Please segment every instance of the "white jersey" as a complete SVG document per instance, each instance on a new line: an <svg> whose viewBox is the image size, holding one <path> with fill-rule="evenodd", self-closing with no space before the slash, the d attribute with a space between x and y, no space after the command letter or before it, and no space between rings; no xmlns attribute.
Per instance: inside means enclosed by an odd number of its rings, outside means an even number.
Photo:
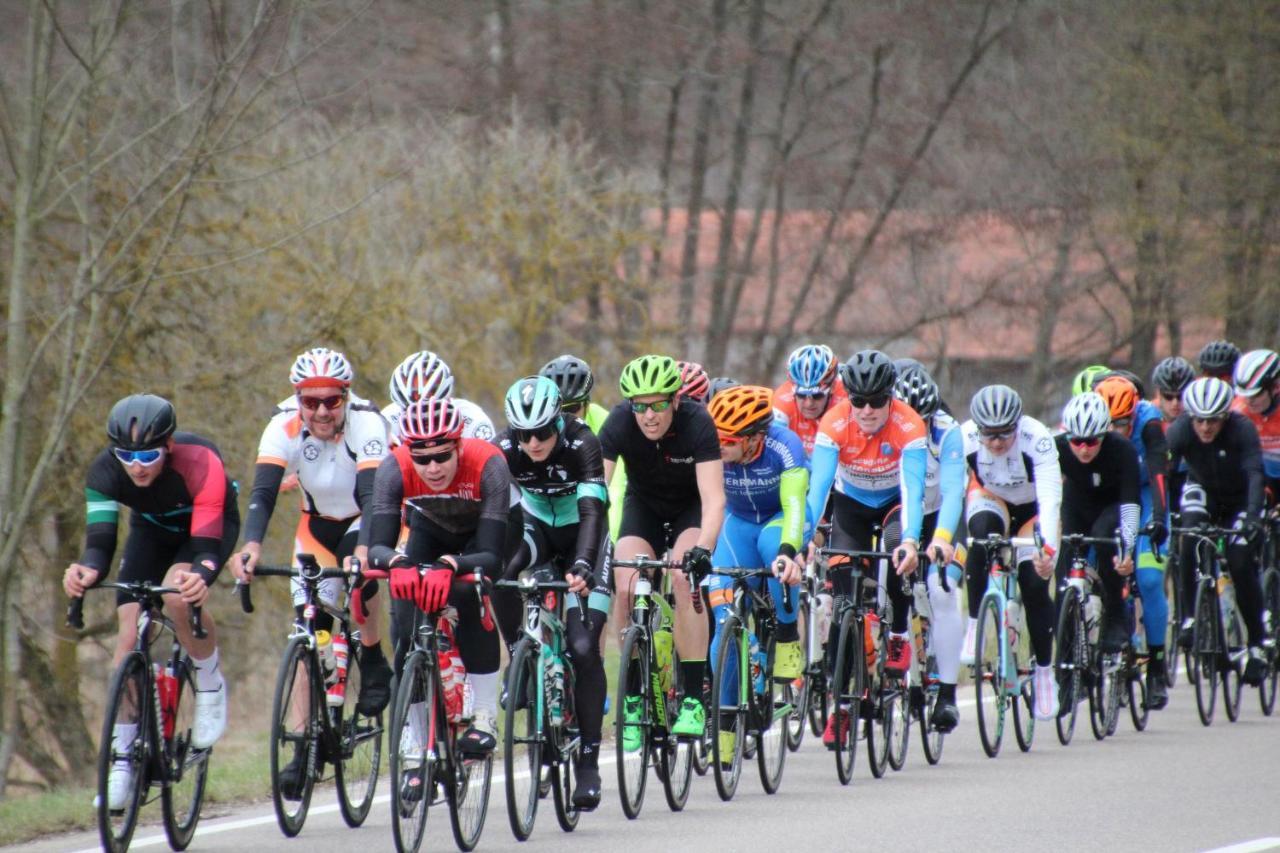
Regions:
<svg viewBox="0 0 1280 853"><path fill-rule="evenodd" d="M388 451L388 436L385 422L374 406L367 401L352 397L347 406L344 432L331 441L317 440L305 427L293 398L283 401L263 432L259 446L257 462L282 465L286 474L297 473L307 512L335 519L346 519L361 514L356 499L356 476L358 471L376 468Z"/></svg>
<svg viewBox="0 0 1280 853"><path fill-rule="evenodd" d="M941 482L941 465L943 439L951 429L959 426L952 416L939 409L926 423L928 435L928 456L926 468L925 483L924 511L926 515L937 512L942 505Z"/></svg>
<svg viewBox="0 0 1280 853"><path fill-rule="evenodd" d="M1004 455L995 457L980 439L978 426L971 419L963 424L964 452L970 469L981 488L1011 505L1037 504L1041 532L1047 542L1056 548L1059 538L1060 511L1062 496L1062 478L1055 441L1048 428L1036 419L1023 414L1018 425L1015 445Z"/></svg>
<svg viewBox="0 0 1280 853"><path fill-rule="evenodd" d="M463 424L462 437L491 441L496 435L493 423L483 409L473 402L453 396L451 399L459 414ZM392 402L382 409L382 415L388 423L393 446L399 444L399 422L402 409L397 403Z"/></svg>

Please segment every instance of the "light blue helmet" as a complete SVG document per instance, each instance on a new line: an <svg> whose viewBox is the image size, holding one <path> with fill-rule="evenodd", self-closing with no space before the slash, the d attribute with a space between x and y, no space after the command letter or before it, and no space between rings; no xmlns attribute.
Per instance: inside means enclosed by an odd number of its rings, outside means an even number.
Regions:
<svg viewBox="0 0 1280 853"><path fill-rule="evenodd" d="M504 408L509 425L514 429L536 430L554 423L558 430L562 428L560 391L556 383L548 377L538 375L525 377L515 382L505 395Z"/></svg>
<svg viewBox="0 0 1280 853"><path fill-rule="evenodd" d="M793 351L788 358L788 374L797 390L810 390L829 387L835 379L838 363L832 349L828 346L819 344L802 346Z"/></svg>

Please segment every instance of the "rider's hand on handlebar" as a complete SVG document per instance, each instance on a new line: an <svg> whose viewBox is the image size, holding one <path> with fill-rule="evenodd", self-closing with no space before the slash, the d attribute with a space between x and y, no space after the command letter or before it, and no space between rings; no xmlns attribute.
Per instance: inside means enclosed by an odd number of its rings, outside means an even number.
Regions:
<svg viewBox="0 0 1280 853"><path fill-rule="evenodd" d="M926 552L935 562L941 566L949 565L954 558L955 550L954 544L935 537L930 543ZM938 559L938 552L940 552L940 559Z"/></svg>
<svg viewBox="0 0 1280 853"><path fill-rule="evenodd" d="M587 594L593 577L592 566L584 560L577 560L566 575L566 580L569 586L568 591L580 596Z"/></svg>
<svg viewBox="0 0 1280 853"><path fill-rule="evenodd" d="M63 583L64 590L69 597L74 598L82 597L86 589L92 586L97 582L100 572L90 567L73 562L64 572Z"/></svg>
<svg viewBox="0 0 1280 853"><path fill-rule="evenodd" d="M1126 556L1122 561L1119 556L1113 557L1113 563L1118 575L1125 577L1133 573L1134 569L1134 561L1131 554Z"/></svg>
<svg viewBox="0 0 1280 853"><path fill-rule="evenodd" d="M203 606L209 595L209 590L204 578L198 571L178 571L175 576L176 585L180 591L182 600L188 605Z"/></svg>
<svg viewBox="0 0 1280 853"><path fill-rule="evenodd" d="M699 546L694 546L685 553L682 567L685 572L700 579L709 573L711 568L711 552Z"/></svg>
<svg viewBox="0 0 1280 853"><path fill-rule="evenodd" d="M1167 541L1168 535L1168 531L1163 521L1156 519L1152 519L1148 525L1149 538L1154 548L1159 548Z"/></svg>
<svg viewBox="0 0 1280 853"><path fill-rule="evenodd" d="M794 559L784 554L778 554L772 566L773 573L784 585L791 586L799 585L802 575L802 569L800 564Z"/></svg>
<svg viewBox="0 0 1280 853"><path fill-rule="evenodd" d="M1038 576L1043 579L1047 579L1053 575L1055 570L1055 557L1043 551L1037 551L1032 557L1033 566Z"/></svg>
<svg viewBox="0 0 1280 853"><path fill-rule="evenodd" d="M420 588L420 594L418 605L424 612L432 613L442 610L447 603L454 576L454 570L446 565L429 569L423 576Z"/></svg>
<svg viewBox="0 0 1280 853"><path fill-rule="evenodd" d="M899 576L906 575L914 571L918 563L918 545L912 540L905 540L894 551L894 563L896 571Z"/></svg>
<svg viewBox="0 0 1280 853"><path fill-rule="evenodd" d="M261 542L246 542L238 556L231 560L230 568L237 581L245 583L251 583L261 555Z"/></svg>

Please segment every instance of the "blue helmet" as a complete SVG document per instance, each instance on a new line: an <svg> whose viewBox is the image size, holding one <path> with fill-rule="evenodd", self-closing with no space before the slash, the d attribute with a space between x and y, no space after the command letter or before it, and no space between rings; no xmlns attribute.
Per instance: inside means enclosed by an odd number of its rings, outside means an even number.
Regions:
<svg viewBox="0 0 1280 853"><path fill-rule="evenodd" d="M809 390L829 387L835 379L838 363L832 349L827 345L802 345L788 356L788 374L797 390Z"/></svg>

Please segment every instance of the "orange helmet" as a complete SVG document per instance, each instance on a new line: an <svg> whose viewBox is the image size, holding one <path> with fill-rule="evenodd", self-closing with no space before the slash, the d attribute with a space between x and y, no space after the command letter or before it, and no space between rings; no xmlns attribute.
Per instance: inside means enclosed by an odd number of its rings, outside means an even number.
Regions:
<svg viewBox="0 0 1280 853"><path fill-rule="evenodd" d="M1113 422L1120 419L1132 418L1136 410L1139 397L1137 389L1132 382L1123 376L1112 375L1099 382L1093 390L1104 398L1109 407L1111 416Z"/></svg>
<svg viewBox="0 0 1280 853"><path fill-rule="evenodd" d="M709 409L716 427L721 434L731 436L747 436L766 431L772 423L773 416L772 403L772 390L766 387L741 385L725 389L712 398Z"/></svg>

